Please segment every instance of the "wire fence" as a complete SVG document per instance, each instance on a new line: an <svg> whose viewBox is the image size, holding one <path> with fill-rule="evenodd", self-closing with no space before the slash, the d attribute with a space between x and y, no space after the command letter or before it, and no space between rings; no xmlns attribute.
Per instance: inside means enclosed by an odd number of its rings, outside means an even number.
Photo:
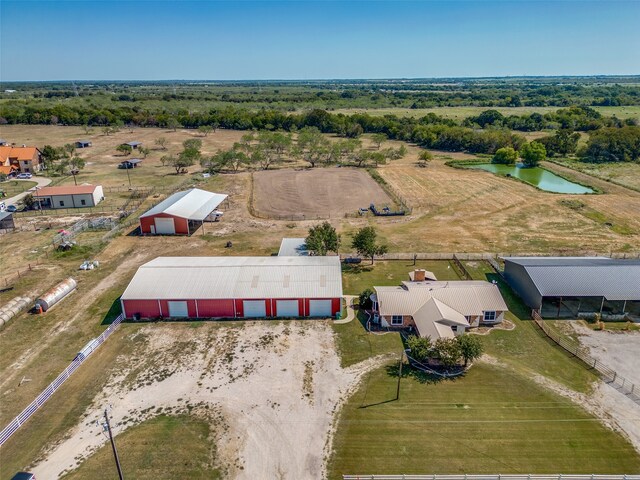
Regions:
<svg viewBox="0 0 640 480"><path fill-rule="evenodd" d="M636 403L640 404L640 389L636 385L596 359L589 355L579 343L572 341L568 338L551 329L536 310L532 310L531 316L538 327L554 342L565 350L581 360L592 369L598 372L604 380Z"/></svg>
<svg viewBox="0 0 640 480"><path fill-rule="evenodd" d="M114 332L123 320L124 316L120 314L105 330L101 335L87 344L91 346L90 350L85 348L57 378L42 391L38 397L5 427L0 433L0 447L32 416L44 405L47 401L97 348Z"/></svg>
<svg viewBox="0 0 640 480"><path fill-rule="evenodd" d="M589 474L483 474L445 475L387 475L366 474L362 475L343 475L343 480L640 480L640 475L623 475Z"/></svg>

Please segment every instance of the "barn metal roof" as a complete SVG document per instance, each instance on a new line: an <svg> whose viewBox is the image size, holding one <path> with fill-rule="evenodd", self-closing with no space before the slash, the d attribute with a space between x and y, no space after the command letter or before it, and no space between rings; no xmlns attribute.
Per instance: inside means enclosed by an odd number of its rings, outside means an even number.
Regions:
<svg viewBox="0 0 640 480"><path fill-rule="evenodd" d="M142 218L158 214L163 213L192 220L202 221L224 201L229 196L225 194L215 193L195 188L175 193L152 208L139 217Z"/></svg>
<svg viewBox="0 0 640 480"><path fill-rule="evenodd" d="M506 257L504 262L510 262L523 266L540 294L544 297L576 296L595 297L603 296L608 300L640 300L640 259L613 259L606 257Z"/></svg>
<svg viewBox="0 0 640 480"><path fill-rule="evenodd" d="M133 278L122 296L122 300L165 299L224 299L241 298L245 299L278 298L288 299L299 298L337 298L342 296L342 286L340 261L338 256L326 257L274 257L159 257L141 266Z"/></svg>

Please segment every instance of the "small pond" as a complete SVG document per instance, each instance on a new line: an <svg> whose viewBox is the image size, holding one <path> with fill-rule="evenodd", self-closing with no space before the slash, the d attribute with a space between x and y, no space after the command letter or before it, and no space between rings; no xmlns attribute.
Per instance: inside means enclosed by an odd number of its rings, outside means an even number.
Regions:
<svg viewBox="0 0 640 480"><path fill-rule="evenodd" d="M577 194L582 194L595 193L591 188L569 181L549 171L539 167L525 168L520 164L516 165L490 164L478 164L469 168L480 169L502 175L510 175L543 190L556 193Z"/></svg>

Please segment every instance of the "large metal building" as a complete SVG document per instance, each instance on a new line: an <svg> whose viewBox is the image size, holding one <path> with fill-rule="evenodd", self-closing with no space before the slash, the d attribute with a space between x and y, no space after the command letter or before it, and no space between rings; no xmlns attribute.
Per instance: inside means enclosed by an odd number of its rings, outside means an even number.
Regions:
<svg viewBox="0 0 640 480"><path fill-rule="evenodd" d="M339 257L300 257L273 257L159 257L141 266L121 297L122 310L126 318L276 318L332 317L341 311L342 283Z"/></svg>
<svg viewBox="0 0 640 480"><path fill-rule="evenodd" d="M188 190L175 193L139 217L141 234L178 235L189 235L206 222L216 220L222 213L215 210L227 198L226 194L215 193L193 188Z"/></svg>
<svg viewBox="0 0 640 480"><path fill-rule="evenodd" d="M601 313L611 315L640 315L640 260L616 259L605 257L505 257L504 275L507 282L529 307L538 311L543 318L575 318L581 314Z"/></svg>

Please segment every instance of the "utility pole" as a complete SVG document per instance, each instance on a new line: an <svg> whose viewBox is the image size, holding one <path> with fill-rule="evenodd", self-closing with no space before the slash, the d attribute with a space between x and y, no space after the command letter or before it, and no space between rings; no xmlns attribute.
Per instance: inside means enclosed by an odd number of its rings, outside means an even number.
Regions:
<svg viewBox="0 0 640 480"><path fill-rule="evenodd" d="M131 189L131 183L129 170L129 166L126 164L125 163L126 168L125 169L127 174L129 186Z"/></svg>
<svg viewBox="0 0 640 480"><path fill-rule="evenodd" d="M405 352L403 348L401 355L399 364L398 375L396 398L395 400L399 400L400 386L400 381L402 377L402 369L404 356Z"/></svg>
<svg viewBox="0 0 640 480"><path fill-rule="evenodd" d="M124 480L116 446L109 420L108 411L105 407L104 415L107 429L112 448L119 476L119 480Z"/></svg>

